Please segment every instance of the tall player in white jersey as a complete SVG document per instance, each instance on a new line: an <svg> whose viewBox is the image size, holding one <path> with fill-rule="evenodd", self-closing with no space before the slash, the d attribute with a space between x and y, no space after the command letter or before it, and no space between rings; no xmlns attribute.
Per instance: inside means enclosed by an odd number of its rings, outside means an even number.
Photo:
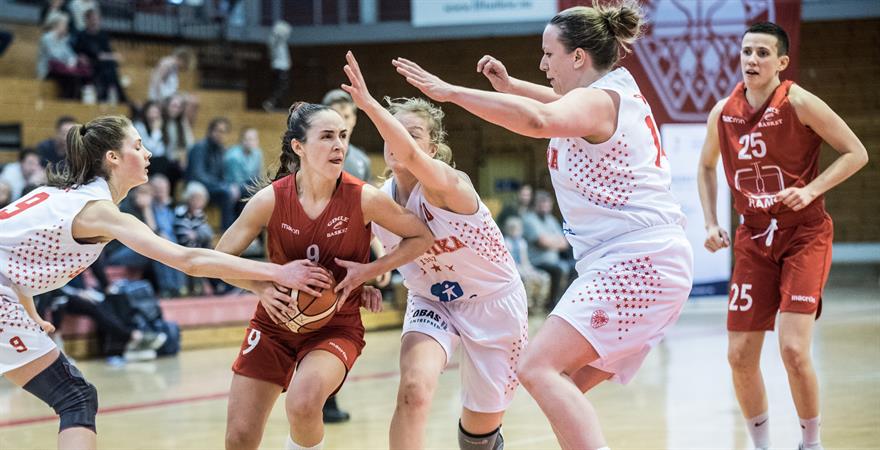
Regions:
<svg viewBox="0 0 880 450"><path fill-rule="evenodd" d="M416 215L432 230L436 242L425 254L397 269L403 274L409 294L403 329L400 362L401 375L397 404L390 428L390 449L416 449L424 447L424 433L431 402L440 374L448 364L456 346L461 345L462 411L458 429L459 447L464 450L494 450L504 448L500 428L503 415L517 388L516 363L527 342L527 298L514 262L505 245L501 232L467 176L451 167L452 153L445 141L441 110L423 99L402 99L391 101L388 111L370 95L354 56L349 51L345 71L352 85L343 87L374 123L385 141L385 160L393 175L381 189ZM374 222L372 230L387 251L393 250L402 239Z"/></svg>
<svg viewBox="0 0 880 450"><path fill-rule="evenodd" d="M68 153L62 170L50 171L49 186L36 189L18 201L0 210L0 319L0 374L47 403L60 417L58 448L90 449L96 446L95 416L98 406L97 391L60 352L46 333L54 330L51 324L41 319L35 310L33 296L62 287L91 264L110 240L117 239L135 251L194 276L210 277L233 276L245 279L268 280L293 288L306 288L317 279L318 269L308 264L292 263L284 266L247 260L211 250L182 247L158 236L145 224L129 214L121 213L117 206L132 188L146 182L150 153L142 144L140 136L127 118L117 116L98 118L85 125L75 125L67 135Z"/></svg>
<svg viewBox="0 0 880 450"><path fill-rule="evenodd" d="M565 231L577 259L578 277L563 296L528 349L518 368L519 378L550 420L561 446L566 449L594 449L606 446L595 410L582 394L607 378L623 383L631 379L650 349L659 342L668 327L675 322L690 291L692 278L692 251L684 235L684 217L670 191L670 168L661 147L653 117L632 76L623 68L613 69L622 48L636 39L643 18L635 1L611 7L574 7L558 13L545 28L540 69L546 73L552 89L509 77L503 64L487 55L476 65L499 92L488 92L450 85L410 61L397 59L394 64L407 81L435 100L453 102L482 118L526 136L551 139L547 154L549 169L565 224Z"/></svg>

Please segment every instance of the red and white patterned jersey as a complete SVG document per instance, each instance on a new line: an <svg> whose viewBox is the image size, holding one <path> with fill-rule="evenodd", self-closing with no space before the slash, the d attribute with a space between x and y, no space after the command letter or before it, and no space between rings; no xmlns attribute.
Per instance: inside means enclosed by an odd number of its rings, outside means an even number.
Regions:
<svg viewBox="0 0 880 450"><path fill-rule="evenodd" d="M578 261L598 245L623 234L654 226L673 224L685 227L685 217L678 202L671 192L671 175L669 163L662 149L658 130L650 109L631 74L623 67L610 72L588 87L616 92L620 97L617 131L605 143L593 144L580 137L560 137L551 139L547 153L548 164L558 203L564 220L563 229Z"/></svg>
<svg viewBox="0 0 880 450"><path fill-rule="evenodd" d="M72 222L87 203L98 200L112 200L107 182L101 177L92 182L74 189L60 189L52 187L41 187L27 194L17 201L0 210L0 284L14 284L24 295L33 296L62 287L97 259L106 243L92 244L80 244L72 237Z"/></svg>
<svg viewBox="0 0 880 450"><path fill-rule="evenodd" d="M734 205L737 212L744 215L773 215L792 212L791 208L775 201L775 195L787 187L803 187L818 176L818 162L822 138L811 129L801 123L787 96L793 82L788 80L781 83L761 108L751 108L745 96L745 86L739 82L725 103L717 123L721 156L727 180L734 198ZM824 197L819 195L802 213L814 212L813 209L824 210Z"/></svg>
<svg viewBox="0 0 880 450"><path fill-rule="evenodd" d="M502 234L484 203L480 199L478 211L471 215L457 214L432 205L425 199L422 185L417 183L404 207L417 215L433 232L435 244L413 261L398 268L405 280L405 285L412 293L428 299L442 302L476 300L492 300L506 296L521 286L521 281L514 262L506 247ZM373 222L373 233L382 243L386 251L391 251L399 245L401 238ZM380 189L394 199L394 180L390 179Z"/></svg>

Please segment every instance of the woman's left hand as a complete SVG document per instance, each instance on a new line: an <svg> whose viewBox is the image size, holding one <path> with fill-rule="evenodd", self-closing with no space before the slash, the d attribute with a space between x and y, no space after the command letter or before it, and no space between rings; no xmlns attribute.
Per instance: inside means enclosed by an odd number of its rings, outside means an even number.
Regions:
<svg viewBox="0 0 880 450"><path fill-rule="evenodd" d="M371 278L368 268L369 264L364 264L352 261L343 260L335 257L335 261L338 266L346 269L346 275L335 287L334 292L340 293L340 299L337 305L337 310L341 309L343 304L347 300L350 293L362 285L367 280Z"/></svg>
<svg viewBox="0 0 880 450"><path fill-rule="evenodd" d="M349 80L350 85L343 84L341 88L345 91L350 94L357 107L364 110L370 103L376 101L369 92L364 78L358 63L351 51L346 52L346 59L347 63L343 69Z"/></svg>
<svg viewBox="0 0 880 450"><path fill-rule="evenodd" d="M417 64L404 58L399 57L391 61L396 68L398 73L405 77L407 82L417 88L423 93L432 99L439 102L445 102L449 101L454 90L454 86L446 82L422 68Z"/></svg>

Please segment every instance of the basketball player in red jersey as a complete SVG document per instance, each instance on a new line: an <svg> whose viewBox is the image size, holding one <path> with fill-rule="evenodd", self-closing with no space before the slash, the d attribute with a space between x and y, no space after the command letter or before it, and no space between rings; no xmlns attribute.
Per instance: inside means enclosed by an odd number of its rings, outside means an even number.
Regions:
<svg viewBox="0 0 880 450"><path fill-rule="evenodd" d="M63 286L95 261L107 243L116 239L138 253L195 276L219 277L223 276L267 280L298 289L306 288L316 278L311 268L299 261L283 266L238 258L211 250L183 247L158 236L145 224L129 214L121 213L117 206L133 188L146 182L151 153L142 143L141 137L128 119L119 115L96 118L84 125L74 125L67 134L68 151L63 166L50 169L48 183L0 210L0 364L0 374L15 384L22 387L54 409L60 420L58 449L90 449L96 447L96 415L98 408L97 390L59 350L46 333L54 330L54 326L38 317L32 297Z"/></svg>
<svg viewBox="0 0 880 450"><path fill-rule="evenodd" d="M238 255L266 227L268 231L268 248L271 261L309 260L317 273L323 271L317 264L327 268L339 282L336 289L340 296L339 310L329 323L316 332L296 335L285 326L282 311L292 314L289 297L275 289L274 284L249 281L232 281L236 285L258 293L260 301L234 365L228 412L226 446L230 449L254 449L259 446L265 424L278 396L285 390L290 390L285 402L290 428L287 449L319 449L323 444L322 408L326 399L339 388L364 346L364 332L359 309L362 304L377 311L382 299L374 288L362 288L363 282L374 278L419 256L434 242L429 229L416 217L375 188L342 171L348 132L341 116L329 107L299 102L291 107L284 136L279 170L272 184L260 190L248 203L240 217L222 237L216 249ZM397 248L375 261L368 263L372 221L405 237ZM329 279L324 274L314 288L327 288Z"/></svg>
<svg viewBox="0 0 880 450"><path fill-rule="evenodd" d="M779 75L789 64L787 33L775 23L760 23L750 27L742 37L741 68L744 79L727 98L720 101L710 112L706 140L702 149L698 182L707 233L705 247L711 252L730 245L728 234L718 223L716 215L716 166L720 154L737 212L743 216L743 225L737 228L734 243L735 265L731 281L727 326L729 333L728 356L738 400L756 448L769 448L768 402L759 365L765 331L772 331L779 310L779 345L802 430L801 449L820 449L818 385L810 354L813 325L821 310L821 299L831 260L833 230L831 217L825 212L823 194L849 177L867 163L867 154L864 146L841 118L817 97L791 81L780 81ZM818 164L820 144L827 142L841 155L819 175Z"/></svg>

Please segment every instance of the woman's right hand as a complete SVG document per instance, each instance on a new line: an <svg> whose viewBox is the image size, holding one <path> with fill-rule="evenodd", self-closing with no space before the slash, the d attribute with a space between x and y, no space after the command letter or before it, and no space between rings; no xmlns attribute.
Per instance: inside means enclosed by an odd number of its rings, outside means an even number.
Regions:
<svg viewBox="0 0 880 450"><path fill-rule="evenodd" d="M485 55L477 62L477 72L482 73L490 82L495 90L499 92L509 92L511 85L511 81L506 68L501 61L489 55Z"/></svg>
<svg viewBox="0 0 880 450"><path fill-rule="evenodd" d="M281 286L291 289L296 289L319 298L321 294L320 290L329 289L332 275L326 269L307 259L302 259L290 262L280 267L274 281Z"/></svg>
<svg viewBox="0 0 880 450"><path fill-rule="evenodd" d="M728 234L724 229L717 225L711 225L707 227L707 236L704 245L706 249L713 253L719 250L730 246L730 239Z"/></svg>
<svg viewBox="0 0 880 450"><path fill-rule="evenodd" d="M292 301L289 290L267 281L256 282L259 286L255 291L259 298L260 302L274 323L282 324L288 321L288 317L293 317L296 311L291 307Z"/></svg>

